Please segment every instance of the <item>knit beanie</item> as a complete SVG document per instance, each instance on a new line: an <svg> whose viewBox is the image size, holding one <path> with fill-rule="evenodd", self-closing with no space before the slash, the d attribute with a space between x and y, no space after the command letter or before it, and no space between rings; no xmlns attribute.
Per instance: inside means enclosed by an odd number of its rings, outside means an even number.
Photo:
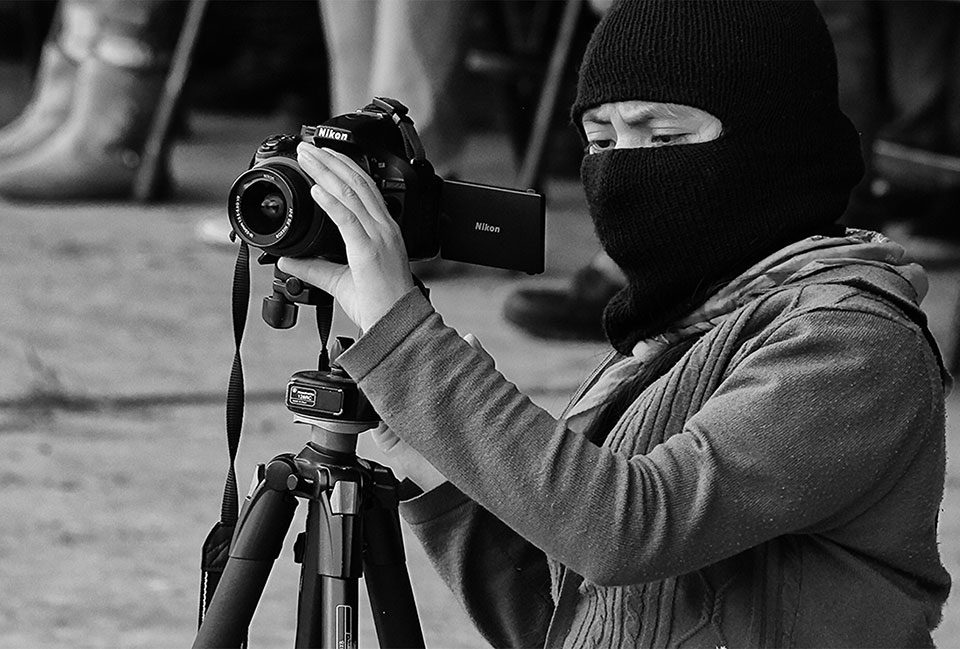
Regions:
<svg viewBox="0 0 960 649"><path fill-rule="evenodd" d="M584 55L572 116L578 127L584 111L606 103L633 100L681 104L702 109L722 121L722 133L716 141L648 149L618 149L585 156L581 171L588 202L601 245L627 274L628 286L611 301L604 315L604 325L613 345L627 354L637 340L655 333L706 298L702 290L738 273L779 247L807 235L830 229L845 209L850 191L863 174L858 135L838 105L836 60L831 39L816 6L810 1L744 0L618 0L596 28Z"/></svg>

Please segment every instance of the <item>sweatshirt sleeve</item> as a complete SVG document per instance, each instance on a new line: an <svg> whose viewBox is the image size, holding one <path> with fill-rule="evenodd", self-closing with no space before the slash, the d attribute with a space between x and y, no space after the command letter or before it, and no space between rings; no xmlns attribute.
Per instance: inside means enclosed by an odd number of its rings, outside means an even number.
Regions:
<svg viewBox="0 0 960 649"><path fill-rule="evenodd" d="M550 571L544 554L447 481L439 487L401 504L401 512L422 544L438 572L457 597L481 634L493 647L543 647L553 610Z"/></svg>
<svg viewBox="0 0 960 649"><path fill-rule="evenodd" d="M521 393L451 329L419 294L411 291L340 359L388 424L469 497L547 555L599 586L649 582L700 568L780 535L842 520L895 481L921 441L913 431L928 429L934 403L929 355L921 335L888 318L858 311L822 310L788 318L731 370L697 414L670 438L645 455L625 456L570 432Z"/></svg>

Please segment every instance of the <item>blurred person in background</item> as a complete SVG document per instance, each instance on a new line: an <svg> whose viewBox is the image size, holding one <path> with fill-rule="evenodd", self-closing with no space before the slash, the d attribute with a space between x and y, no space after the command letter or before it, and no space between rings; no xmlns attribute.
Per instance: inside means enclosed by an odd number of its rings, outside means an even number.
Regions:
<svg viewBox="0 0 960 649"><path fill-rule="evenodd" d="M162 91L174 47L185 13L186 3L170 0L63 0L59 4L54 26L44 45L31 100L20 117L0 131L0 196L21 201L44 200L56 201L129 198L157 102ZM169 188L169 171L164 163L155 194L162 195Z"/></svg>
<svg viewBox="0 0 960 649"><path fill-rule="evenodd" d="M903 259L903 249L880 234L837 225L864 170L857 133L838 105L836 58L826 25L812 2L622 0L614 4L595 31L583 59L572 115L587 145L581 172L587 203L601 245L628 280L604 312L604 328L613 350L587 380L559 420L535 405L502 376L476 340L450 329L412 282L401 234L372 181L346 156L301 142L298 161L316 183L311 195L339 227L346 245L348 266L317 259L281 259L279 267L334 295L364 334L336 360L361 387L385 423L373 436L408 487L401 510L445 579L492 646L780 646L929 647L951 585L936 542L945 468L944 396L950 382L920 306L928 284L923 269Z"/></svg>
<svg viewBox="0 0 960 649"><path fill-rule="evenodd" d="M906 154L929 152L960 156L960 11L960 2L949 0L820 0L818 4L836 45L841 106L859 130L867 173L854 189L843 223L856 227L896 230L912 255L934 264L944 257L955 262L960 256L960 171L950 187L935 182L930 173L904 162L901 146L907 147ZM566 287L524 286L511 293L504 305L503 318L526 333L545 339L603 341L602 314L606 305L627 283L622 271L602 251L572 277ZM873 153L878 141L894 143L894 153ZM924 243L920 236L953 243L946 246Z"/></svg>
<svg viewBox="0 0 960 649"><path fill-rule="evenodd" d="M846 222L858 226L889 229L903 236L909 251L928 259L934 247L922 245L921 239L938 239L954 245L942 249L956 261L960 254L960 130L960 3L950 0L926 0L922 1L832 0L819 3L839 49L841 103L860 129L868 165L868 175L855 193ZM931 165L924 165L920 160L947 160L951 156L954 170L951 178Z"/></svg>

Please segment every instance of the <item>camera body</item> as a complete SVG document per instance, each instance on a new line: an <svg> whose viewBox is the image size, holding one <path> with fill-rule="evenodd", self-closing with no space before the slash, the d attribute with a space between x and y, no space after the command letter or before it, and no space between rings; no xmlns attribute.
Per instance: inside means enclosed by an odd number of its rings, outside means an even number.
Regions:
<svg viewBox="0 0 960 649"><path fill-rule="evenodd" d="M320 257L338 263L347 263L344 243L337 226L311 196L312 178L298 165L296 148L302 141L337 151L352 159L374 182L392 218L398 223L409 259L422 260L439 256L449 260L532 273L544 271L545 203L542 194L461 181L449 181L436 176L403 105L393 99L375 98L372 103L357 111L333 117L322 124L302 126L299 134L270 135L257 149L247 170L239 175L229 190L228 215L234 234L248 244L262 250L260 264L274 263L273 294L263 299L262 317L272 328L287 329L296 325L298 304L316 305L321 348L317 369L295 373L287 387L286 404L302 423L354 434L376 425L377 413L343 369L330 363L325 346L333 311L332 296L278 269L275 264L279 257ZM340 337L331 352L345 349L352 341ZM247 258L242 248L237 263Z"/></svg>
<svg viewBox="0 0 960 649"><path fill-rule="evenodd" d="M341 263L346 263L343 241L335 225L311 197L309 189L314 183L298 165L296 147L302 141L338 151L354 160L375 182L391 215L400 226L409 257L414 260L433 258L439 253L439 197L441 182L427 160L408 160L402 157L404 146L400 132L386 112L358 111L335 117L321 125L303 126L299 135L278 134L270 136L260 144L247 171L238 177L230 191L229 217L235 232L250 244L276 256L304 257L317 256Z"/></svg>
<svg viewBox="0 0 960 649"><path fill-rule="evenodd" d="M461 181L447 181L437 176L426 157L404 106L393 100L378 98L361 110L336 116L317 126L304 125L298 135L282 134L270 136L260 144L247 170L240 174L229 190L228 214L234 233L249 244L275 257L320 257L339 263L346 263L344 244L337 227L309 195L313 180L298 166L296 148L301 141L329 148L348 156L374 180L392 218L398 223L410 260L423 260L439 256L449 260L534 273L543 272L545 235L545 203L542 194Z"/></svg>

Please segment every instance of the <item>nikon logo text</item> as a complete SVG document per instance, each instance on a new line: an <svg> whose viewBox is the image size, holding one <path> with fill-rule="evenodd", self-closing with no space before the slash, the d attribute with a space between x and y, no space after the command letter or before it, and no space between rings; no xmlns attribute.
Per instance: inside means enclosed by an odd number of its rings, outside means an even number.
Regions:
<svg viewBox="0 0 960 649"><path fill-rule="evenodd" d="M346 141L350 138L350 133L333 129L334 128L324 127L317 127L316 137L341 141Z"/></svg>
<svg viewBox="0 0 960 649"><path fill-rule="evenodd" d="M491 225L483 222L476 222L475 226L475 230L493 233L500 233L500 227Z"/></svg>

